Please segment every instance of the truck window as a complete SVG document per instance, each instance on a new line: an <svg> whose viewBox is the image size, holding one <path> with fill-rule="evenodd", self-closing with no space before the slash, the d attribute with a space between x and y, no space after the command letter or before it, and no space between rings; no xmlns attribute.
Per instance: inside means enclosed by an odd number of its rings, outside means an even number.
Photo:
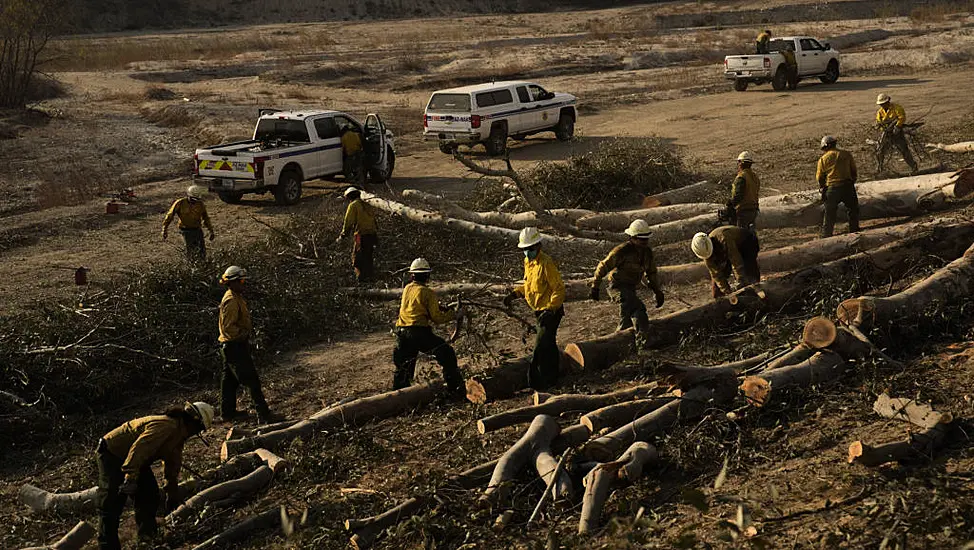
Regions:
<svg viewBox="0 0 974 550"><path fill-rule="evenodd" d="M328 117L324 118L321 118L314 121L315 128L319 138L322 140L335 138L339 137L339 129L334 117Z"/></svg>
<svg viewBox="0 0 974 550"><path fill-rule="evenodd" d="M513 96L510 89L504 89L476 94L476 99L478 107L483 108L498 105L508 104L513 102Z"/></svg>
<svg viewBox="0 0 974 550"><path fill-rule="evenodd" d="M258 123L254 139L260 141L269 141L280 140L297 143L310 143L310 138L304 120L274 119L261 119Z"/></svg>
<svg viewBox="0 0 974 550"><path fill-rule="evenodd" d="M351 129L356 131L361 132L361 125L349 118L348 117L339 115L332 118L335 120L339 133L346 127L350 127Z"/></svg>
<svg viewBox="0 0 974 550"><path fill-rule="evenodd" d="M516 89L519 99L520 103L528 103L532 101L530 94L529 94L526 86L518 86Z"/></svg>
<svg viewBox="0 0 974 550"><path fill-rule="evenodd" d="M543 99L547 96L547 92L541 87L537 85L530 85L529 90L534 101L538 101Z"/></svg>
<svg viewBox="0 0 974 550"><path fill-rule="evenodd" d="M428 106L428 110L438 112L470 112L471 104L470 96L467 94L438 93L433 95Z"/></svg>
<svg viewBox="0 0 974 550"><path fill-rule="evenodd" d="M812 50L821 49L817 45L816 41L813 46L814 41L810 39L800 39L800 43L802 50Z"/></svg>
<svg viewBox="0 0 974 550"><path fill-rule="evenodd" d="M809 42L812 46L813 49L822 50L826 49L815 39L810 39Z"/></svg>

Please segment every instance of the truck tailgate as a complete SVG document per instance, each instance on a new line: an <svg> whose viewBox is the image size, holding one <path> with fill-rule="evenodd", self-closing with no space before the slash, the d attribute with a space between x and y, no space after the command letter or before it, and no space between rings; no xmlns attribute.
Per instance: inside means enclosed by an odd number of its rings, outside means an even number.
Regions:
<svg viewBox="0 0 974 550"><path fill-rule="evenodd" d="M458 113L440 113L430 112L426 114L426 122L427 128L430 133L468 133L471 129L471 115Z"/></svg>
<svg viewBox="0 0 974 550"><path fill-rule="evenodd" d="M202 177L206 177L236 179L256 179L256 164L253 157L249 156L229 157L224 157L203 153L197 155L198 174Z"/></svg>
<svg viewBox="0 0 974 550"><path fill-rule="evenodd" d="M768 65L770 65L770 58L765 55L741 55L739 56L727 56L725 59L725 70L729 72L731 71L736 72L744 71L763 70L767 68L765 64L765 59L768 59Z"/></svg>

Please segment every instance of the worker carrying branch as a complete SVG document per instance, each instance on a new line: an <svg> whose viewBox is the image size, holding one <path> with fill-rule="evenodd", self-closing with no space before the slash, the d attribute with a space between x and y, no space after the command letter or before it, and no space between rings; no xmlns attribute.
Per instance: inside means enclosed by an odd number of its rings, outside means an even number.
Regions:
<svg viewBox="0 0 974 550"><path fill-rule="evenodd" d="M100 513L98 544L101 550L119 550L121 546L118 531L121 515L128 498L133 499L139 541L146 544L159 534L155 517L160 497L159 488L152 469L153 462L162 461L164 466L164 479L163 490L166 496L165 507L167 511L174 511L183 501L179 489L179 475L182 465L183 448L188 439L211 427L215 413L213 407L204 402L188 403L183 406L173 408L160 415L141 417L127 422L104 435L98 443L95 455L99 473L98 498Z"/></svg>
<svg viewBox="0 0 974 550"><path fill-rule="evenodd" d="M427 286L432 272L429 262L423 258L417 258L411 264L409 270L411 281L403 290L400 306L399 315L394 333L396 338L393 359L396 368L394 376L393 389L401 389L410 386L414 375L417 358L420 352L433 355L442 368L444 378L451 393L461 396L464 392L464 380L459 368L455 351L449 343L433 332L432 325L447 323L462 314L461 307L455 312L441 310L435 292Z"/></svg>
<svg viewBox="0 0 974 550"><path fill-rule="evenodd" d="M352 252L352 261L354 272L359 283L371 281L374 277L374 250L378 244L377 229L373 207L361 199L361 191L354 187L348 187L344 193L344 198L348 203L341 232L336 242L340 243L350 232L354 232L354 242Z"/></svg>
<svg viewBox="0 0 974 550"><path fill-rule="evenodd" d="M742 228L753 230L759 211L758 199L760 191L760 181L752 169L754 158L750 151L742 151L737 158L738 171L732 185L731 197L726 206L726 211L721 217Z"/></svg>
<svg viewBox="0 0 974 550"><path fill-rule="evenodd" d="M737 280L738 289L760 281L760 271L757 260L759 249L758 238L754 232L734 226L720 226L708 234L701 232L695 234L691 242L691 249L696 256L704 261L711 275L712 283L712 294L715 299L735 292L728 282L732 271Z"/></svg>
<svg viewBox="0 0 974 550"><path fill-rule="evenodd" d="M528 383L531 388L538 390L547 389L556 383L559 377L559 369L561 353L557 345L557 332L561 321L564 316L565 286L559 271L553 259L542 250L542 234L534 227L527 227L520 232L518 246L523 251L524 280L523 284L516 286L503 302L510 307L518 296L523 297L529 306L534 311L537 323L537 329L534 352L528 374Z"/></svg>
<svg viewBox="0 0 974 550"><path fill-rule="evenodd" d="M916 175L918 171L918 166L911 152L904 133L904 126L906 122L906 116L905 109L900 105L892 102L888 94L882 93L877 96L876 103L879 107L876 114L876 124L883 132L880 142L884 139L889 139L901 154L905 163L910 167L911 175Z"/></svg>
<svg viewBox="0 0 974 550"><path fill-rule="evenodd" d="M656 265L652 248L649 243L650 227L644 220L638 219L632 222L625 232L629 238L628 242L615 247L597 266L591 288L591 300L599 300L601 282L607 275L609 279L609 293L613 300L620 302L620 318L619 331L635 326L638 336L645 339L649 326L649 321L645 305L638 296L636 291L645 276L647 286L654 292L657 308L662 307L665 298L659 283Z"/></svg>
<svg viewBox="0 0 974 550"><path fill-rule="evenodd" d="M209 233L209 238L211 242L215 237L214 231L203 200L207 192L205 186L193 185L187 189L187 196L174 201L163 220L162 240L166 240L168 236L168 227L174 218L178 218L178 227L185 241L187 258L191 261L205 260L206 252L202 228L204 224Z"/></svg>
<svg viewBox="0 0 974 550"><path fill-rule="evenodd" d="M822 201L825 206L821 233L821 237L829 237L833 235L838 206L841 202L848 210L850 233L859 232L860 215L858 199L855 184L858 178L858 173L854 158L851 153L837 148L837 138L827 135L822 138L820 146L823 152L817 164L816 177L821 193Z"/></svg>

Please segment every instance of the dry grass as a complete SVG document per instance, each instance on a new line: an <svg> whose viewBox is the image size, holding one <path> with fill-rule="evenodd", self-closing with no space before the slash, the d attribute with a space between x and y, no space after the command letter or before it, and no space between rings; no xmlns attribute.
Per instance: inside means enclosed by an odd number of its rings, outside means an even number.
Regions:
<svg viewBox="0 0 974 550"><path fill-rule="evenodd" d="M190 134L201 141L208 143L216 143L224 141L227 137L224 133L209 125L205 124L205 117L201 114L192 111L184 105L168 105L161 108L149 106L143 106L140 110L142 117L148 121L163 127L176 128L182 128L188 130Z"/></svg>
<svg viewBox="0 0 974 550"><path fill-rule="evenodd" d="M969 1L955 1L928 3L922 4L911 10L909 17L911 23L918 24L943 22L949 15L963 13L969 13L974 7L974 2Z"/></svg>
<svg viewBox="0 0 974 550"><path fill-rule="evenodd" d="M40 181L33 189L34 199L40 209L82 204L100 196L109 194L124 187L109 167L99 162L98 158L85 155L73 155L63 159L56 166L44 165L38 170L37 176Z"/></svg>

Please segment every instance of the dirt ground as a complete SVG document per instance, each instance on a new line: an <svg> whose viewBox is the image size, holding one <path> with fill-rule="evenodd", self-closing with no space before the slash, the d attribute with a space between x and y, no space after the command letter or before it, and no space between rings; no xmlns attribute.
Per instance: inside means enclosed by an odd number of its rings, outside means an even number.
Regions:
<svg viewBox="0 0 974 550"><path fill-rule="evenodd" d="M658 9L685 13L714 7L691 2L595 11L399 21L278 25L221 31L70 38L54 46L77 57L58 66L67 95L40 103L32 115L3 114L0 126L18 137L0 141L0 316L21 314L41 302L71 304L77 299L73 268L86 265L94 288L133 272L182 262L178 235L165 243L159 238L164 211L189 185L192 148L249 134L258 106L320 106L354 113L379 112L397 137L397 165L391 188L433 191L458 200L470 195L478 180L422 138L420 116L432 89L494 78L536 79L549 89L578 94L581 114L575 140L563 144L543 135L514 144L511 157L517 169L587 151L606 140L658 135L678 145L702 177L729 183L738 151L753 151L764 196L812 187L819 138L830 133L856 153L866 179L875 179L866 143L878 93L887 92L914 117L922 117L931 142L967 141L961 122L973 116L970 90L974 84L974 17L861 19L776 25L776 34L813 34L831 40L843 53L843 76L834 86L804 81L795 92L774 92L767 84L738 94L721 78L720 59L749 47L754 28L660 30L647 23ZM860 437L888 441L904 437L904 427L877 419L870 411L871 395L880 389L919 394L963 418L974 414L970 329L953 343L936 338L907 351L913 369L929 377L872 369L836 392L813 391L763 415L676 434L659 477L612 498L605 517L631 518L644 507L639 523L624 518L590 541L572 540L577 507L556 508L536 534L490 534L490 512L471 510L463 495L443 495L440 507L394 532L381 547L436 548L562 547L655 548L733 547L800 548L907 548L954 548L973 538L972 449L964 444L925 466L874 471L847 467L841 460L847 443ZM485 414L524 403L522 397L483 407L439 403L433 408L288 450L297 467L293 482L271 491L251 507L203 521L198 533L212 535L230 522L284 501L294 508L308 502L326 518L313 531L289 541L276 534L253 540L247 547L337 548L344 544L340 519L371 516L451 473L495 457L519 435L512 429L480 437L472 424ZM275 405L297 419L341 398L385 392L390 383L392 338L384 329L287 353L266 365L265 390ZM68 529L73 520L31 516L13 502L21 482L64 491L88 487L95 479L87 447L115 424L180 398L177 390L80 425L73 438L40 448L33 464L2 470L3 548L43 543ZM278 226L293 216L319 216L338 235L341 181L309 181L300 205L277 207L270 196L249 197L238 205L207 202L218 237L209 246L224 257L268 238L261 220ZM559 335L561 344L614 330L615 305L572 303ZM641 362L567 379L559 391L596 391L653 375ZM766 340L747 333L718 335L714 359L729 360L765 350ZM724 457L730 457L730 475L724 489L710 491L710 511L698 511L680 500L683 487L710 487ZM756 540L720 541L741 502L760 523ZM531 348L516 328L495 321L496 349L515 356ZM705 301L699 287L670 287L660 315ZM196 470L217 464L216 452L193 441L186 450ZM778 336L793 342L807 313L775 318ZM810 230L761 236L767 248L814 237ZM541 491L534 485L513 504L522 526ZM135 191L118 214L105 214L105 201L121 187ZM923 169L962 165L969 157L935 154ZM474 343L460 341L461 365L480 371L482 357L463 355ZM179 534L165 547L190 548L206 537ZM688 357L694 352L678 346L644 360ZM659 251L662 264L687 262L686 252ZM417 379L436 377L435 365L424 362ZM259 49L246 50L255 33L267 41ZM374 305L392 319L395 304ZM379 262L390 273L402 267Z"/></svg>

